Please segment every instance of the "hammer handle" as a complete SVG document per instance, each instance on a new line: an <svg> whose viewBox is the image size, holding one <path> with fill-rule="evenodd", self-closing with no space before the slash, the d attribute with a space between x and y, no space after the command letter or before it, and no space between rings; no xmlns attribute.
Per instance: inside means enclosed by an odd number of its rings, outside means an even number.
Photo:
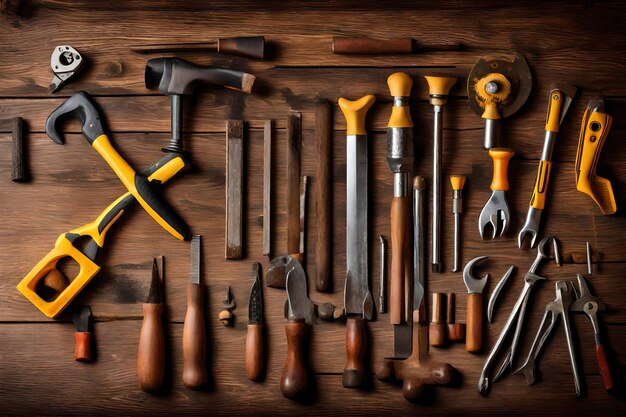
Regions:
<svg viewBox="0 0 626 417"><path fill-rule="evenodd" d="M207 374L205 362L206 356L206 345L205 324L203 312L203 287L198 284L190 284L187 285L187 310L184 323L183 332L183 353L184 361L182 378L185 386L192 389L197 389L203 386L207 381Z"/></svg>
<svg viewBox="0 0 626 417"><path fill-rule="evenodd" d="M367 342L366 334L367 330L366 325L366 321L359 317L352 317L347 319L346 330L346 365L343 373L342 382L343 386L349 388L357 388L361 387L365 384L367 375L365 362L366 360L366 352Z"/></svg>
<svg viewBox="0 0 626 417"><path fill-rule="evenodd" d="M245 363L246 373L249 380L254 381L259 381L263 379L264 363L263 359L264 357L263 323L249 323L247 327L246 344Z"/></svg>
<svg viewBox="0 0 626 417"><path fill-rule="evenodd" d="M404 305L405 301L403 296L405 291L404 284L405 251L407 235L407 228L409 201L409 197L394 197L391 204L391 248L392 252L391 257L390 298L389 307L391 324L402 324Z"/></svg>
<svg viewBox="0 0 626 417"><path fill-rule="evenodd" d="M287 354L283 371L281 375L280 386L281 393L287 398L293 399L301 397L307 392L309 383L307 371L304 362L304 344L307 336L308 326L301 318L297 320L290 320L285 326L285 330L287 338Z"/></svg>
<svg viewBox="0 0 626 417"><path fill-rule="evenodd" d="M483 297L482 293L473 293L468 294L467 307L466 342L466 350L472 353L476 353L480 351L482 347L483 319Z"/></svg>

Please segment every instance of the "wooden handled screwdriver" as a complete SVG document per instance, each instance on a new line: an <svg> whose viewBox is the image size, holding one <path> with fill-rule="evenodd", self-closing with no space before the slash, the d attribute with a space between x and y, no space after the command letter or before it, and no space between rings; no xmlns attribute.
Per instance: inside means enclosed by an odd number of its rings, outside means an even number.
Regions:
<svg viewBox="0 0 626 417"><path fill-rule="evenodd" d="M221 38L213 41L185 43L174 43L135 45L130 46L131 51L141 54L173 52L180 52L215 51L219 53L235 55L258 59L263 59L265 51L265 38L262 36L251 36L248 37Z"/></svg>
<svg viewBox="0 0 626 417"><path fill-rule="evenodd" d="M201 258L201 236L193 235L191 243L191 261L190 280L187 286L187 310L184 323L183 332L183 355L184 359L183 372L183 381L185 386L192 389L198 389L205 385L207 381L207 374L205 362L206 356L206 343L205 326L203 302L203 295L204 287L200 284Z"/></svg>
<svg viewBox="0 0 626 417"><path fill-rule="evenodd" d="M147 301L143 305L143 314L144 316L138 346L138 355L137 366L139 387L145 392L152 393L160 391L163 385L165 370L165 348L164 331L162 317L164 306L162 301L163 297L162 292L163 257L159 256L153 260L151 284ZM161 268L157 267L157 258L159 261Z"/></svg>
<svg viewBox="0 0 626 417"><path fill-rule="evenodd" d="M394 192L391 207L391 261L390 294L389 308L391 324L401 324L404 320L408 309L403 298L404 291L405 259L407 255L408 221L410 213L410 204L408 175L413 169L414 156L413 145L413 124L410 113L409 101L412 85L412 78L403 72L391 74L387 81L390 92L393 97L393 106L387 132L387 162L394 175Z"/></svg>

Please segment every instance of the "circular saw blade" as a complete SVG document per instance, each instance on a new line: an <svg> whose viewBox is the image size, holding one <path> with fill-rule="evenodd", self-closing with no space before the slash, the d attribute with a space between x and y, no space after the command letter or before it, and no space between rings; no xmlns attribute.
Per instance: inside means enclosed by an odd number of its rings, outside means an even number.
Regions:
<svg viewBox="0 0 626 417"><path fill-rule="evenodd" d="M528 98L532 89L532 73L525 59L518 53L514 53L513 55L501 54L488 55L481 58L473 67L468 77L467 88L470 105L473 111L479 116L483 114L484 110L478 99L475 87L478 80L492 73L502 73L511 83L511 98L499 107L500 113L502 118L509 117L520 109L524 104Z"/></svg>

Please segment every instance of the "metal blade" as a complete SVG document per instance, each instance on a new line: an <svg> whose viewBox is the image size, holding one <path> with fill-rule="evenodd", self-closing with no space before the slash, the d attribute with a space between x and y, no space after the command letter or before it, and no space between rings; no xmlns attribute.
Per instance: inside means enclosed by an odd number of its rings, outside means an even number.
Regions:
<svg viewBox="0 0 626 417"><path fill-rule="evenodd" d="M347 135L347 272L344 293L344 303L346 315L352 314L361 316L366 319L371 319L373 306L372 298L369 288L368 261L368 163L367 159L368 151L367 135Z"/></svg>
<svg viewBox="0 0 626 417"><path fill-rule="evenodd" d="M564 95L564 102L562 106L559 122L559 126L562 123L578 90L578 88L574 86L555 83L551 87L551 93L556 90L561 91Z"/></svg>
<svg viewBox="0 0 626 417"><path fill-rule="evenodd" d="M410 322L397 325L394 325L394 359L406 359L411 355L412 351L412 319ZM409 315L409 318L412 318L412 315Z"/></svg>
<svg viewBox="0 0 626 417"><path fill-rule="evenodd" d="M314 309L314 305L308 296L306 275L302 266L296 259L291 258L287 266L288 273L286 279L287 301L285 311L285 317L290 320L304 319L308 324L312 324Z"/></svg>
<svg viewBox="0 0 626 417"><path fill-rule="evenodd" d="M146 303L149 304L158 304L162 303L162 283L161 278L157 264L157 258L154 258L153 262L151 283L148 297Z"/></svg>
<svg viewBox="0 0 626 417"><path fill-rule="evenodd" d="M414 234L414 272L413 295L413 310L419 310L423 301L424 291L425 269L424 243L427 238L424 232L424 207L426 203L425 192L425 181L423 177L415 177L414 184L414 202L413 206Z"/></svg>
<svg viewBox="0 0 626 417"><path fill-rule="evenodd" d="M190 279L190 283L195 284L200 284L200 271L201 249L201 235L193 235L191 242L191 256Z"/></svg>
<svg viewBox="0 0 626 417"><path fill-rule="evenodd" d="M77 307L74 311L73 318L73 322L78 332L89 332L89 321L91 317L92 313L90 306L86 305Z"/></svg>
<svg viewBox="0 0 626 417"><path fill-rule="evenodd" d="M254 263L252 267L253 272L255 275L255 280L251 289L249 300L248 308L249 322L251 324L259 324L263 323L262 298L261 286L260 271L261 267L260 263Z"/></svg>

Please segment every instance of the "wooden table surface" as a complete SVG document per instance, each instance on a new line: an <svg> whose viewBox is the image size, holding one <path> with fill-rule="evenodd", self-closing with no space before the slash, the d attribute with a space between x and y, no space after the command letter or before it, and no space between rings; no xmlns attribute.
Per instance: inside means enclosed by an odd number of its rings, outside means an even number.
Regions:
<svg viewBox="0 0 626 417"><path fill-rule="evenodd" d="M294 4L249 1L173 2L9 1L0 2L0 118L23 117L28 127L27 144L30 183L10 182L11 137L0 133L0 266L0 414L159 415L189 414L306 415L378 415L382 414L493 415L626 415L623 379L626 361L626 295L623 272L626 265L626 150L623 139L626 133L626 2L569 1L497 4L489 1L408 2L395 4L341 1ZM586 240L604 256L587 281L609 307L602 324L617 389L612 395L604 390L594 354L592 326L584 317L574 317L580 366L586 390L584 398L576 400L564 333L559 325L538 362L542 378L530 388L521 376L506 376L485 399L476 394L476 384L486 354L468 354L462 345L430 350L433 358L451 363L464 375L460 388L436 388L431 406L416 406L404 400L399 388L376 381L370 391L344 389L340 383L345 359L345 324L321 322L313 327L310 353L317 393L312 404L300 404L282 397L278 385L286 351L283 311L284 291L264 289L268 339L268 373L264 383L248 382L243 361L252 262L269 263L262 255L262 188L263 120L274 120L274 209L273 253L286 251L285 122L289 108L303 111L303 146L302 173L315 182L314 102L320 98L333 102L333 182L334 232L333 294L315 293L313 282L316 225L314 185L308 198L306 255L311 299L342 306L345 269L345 124L335 100L373 94L378 98L369 115L371 186L370 270L373 297L378 299L378 234L388 238L392 179L386 160L386 126L392 106L385 78L400 69L415 79L411 104L416 130L416 173L432 179L432 112L423 75L436 73L459 76L444 118L443 244L446 273L428 275L428 291L458 293L457 317L464 322L466 298L461 273L450 273L452 229L450 174L468 174L463 221L463 260L487 254L490 258L482 270L491 273L488 293L510 264L518 266L495 311L495 322L487 328L486 347L492 346L520 290L537 250L518 250L515 239L523 223L543 141L547 92L555 80L583 88L559 132L548 205L543 217L543 232L557 235L563 253L584 252ZM203 280L207 285L208 354L211 384L203 393L183 387L181 342L189 264L189 243L175 240L137 207L112 227L98 262L103 269L74 302L91 305L94 314L95 362L86 364L73 361L74 329L69 314L49 321L14 288L52 247L58 234L88 222L125 190L115 174L85 142L76 122L66 124L67 144L57 146L44 134L44 121L48 114L75 91L90 92L104 110L114 145L136 169L153 162L169 139L170 98L145 89L143 74L147 57L130 52L131 43L193 42L240 35L265 35L271 52L268 61L257 61L213 53L184 53L178 55L195 63L245 70L258 76L252 96L217 88L203 88L185 100L184 138L195 168L171 183L165 194L196 234L203 235ZM490 193L491 161L482 147L483 121L469 109L465 84L470 69L483 54L521 51L534 72L533 92L523 109L504 123L503 144L517 151L510 167L512 224L504 239L481 241L476 227L478 215ZM143 393L137 386L136 357L143 302L147 295L152 257L165 255L169 389L161 397ZM575 190L573 170L581 118L589 99L601 92L614 119L597 172L612 181L619 208L616 214L604 217L589 197ZM224 261L225 187L225 120L246 120L244 260ZM465 50L397 56L341 56L330 53L332 35L380 37L407 36L424 43L447 41L464 43ZM538 284L523 332L518 365L528 351L547 302L554 298L554 282L587 272L584 264L545 265L539 271L548 281ZM57 44L74 45L89 61L86 69L54 96L48 93L50 53ZM372 367L393 352L393 333L386 314L369 323ZM237 302L235 327L222 327L216 317L229 284Z"/></svg>

